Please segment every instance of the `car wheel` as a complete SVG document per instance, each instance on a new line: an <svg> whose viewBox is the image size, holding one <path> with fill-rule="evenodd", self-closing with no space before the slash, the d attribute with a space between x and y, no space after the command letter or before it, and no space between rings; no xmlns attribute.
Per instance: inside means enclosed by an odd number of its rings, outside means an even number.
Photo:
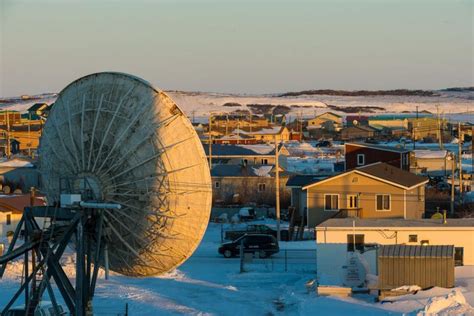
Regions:
<svg viewBox="0 0 474 316"><path fill-rule="evenodd" d="M227 249L227 251L226 249L223 253L223 255L225 258L229 258L232 257L232 253L231 251Z"/></svg>
<svg viewBox="0 0 474 316"><path fill-rule="evenodd" d="M265 251L261 250L260 252L259 250L259 257L262 258L266 258L268 255Z"/></svg>

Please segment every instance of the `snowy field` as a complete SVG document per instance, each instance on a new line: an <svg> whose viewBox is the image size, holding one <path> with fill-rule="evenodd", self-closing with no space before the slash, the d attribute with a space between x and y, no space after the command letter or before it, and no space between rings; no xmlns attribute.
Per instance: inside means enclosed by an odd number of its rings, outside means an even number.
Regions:
<svg viewBox="0 0 474 316"><path fill-rule="evenodd" d="M299 115L308 118L329 111L344 115L348 114L336 109L331 109L330 106L350 107L378 107L382 108L352 113L348 115L363 114L400 113L406 111L415 112L417 107L419 111L429 111L436 114L436 106L439 105L440 114L453 121L474 122L474 113L472 109L472 101L474 97L474 92L470 91L460 92L435 91L439 96L341 96L319 95L303 95L295 97L279 97L275 95L255 95L173 91L166 91L172 98L189 117L194 117L196 122L207 122L210 113L227 113L237 110L250 110L248 104L259 104L284 105L290 107L289 121ZM24 113L32 104L39 102L53 103L58 95L51 93L40 95L32 96L35 100L20 100L16 98L10 98L12 102L0 103L0 110L16 110ZM227 103L237 103L241 106L223 106Z"/></svg>
<svg viewBox="0 0 474 316"><path fill-rule="evenodd" d="M327 315L401 315L407 313L417 314L421 310L444 312L453 315L457 314L474 315L474 311L470 306L474 306L474 267L464 267L456 268L457 286L458 293L454 295L450 294L453 289L444 289L436 288L413 295L398 297L392 302L374 303L374 296L360 295L345 299L324 297L317 297L314 292L308 292L305 283L315 278L312 265L308 263L308 271L284 271L276 268L266 269L264 265L249 272L239 273L239 258L225 259L216 252L220 243L221 225L211 223L199 248L189 260L176 270L164 276L145 278L131 278L113 274L107 281L102 278L98 282L94 304L96 315L123 312L125 304L128 303L130 315L174 315L179 314L202 315L308 315L312 314ZM5 277L0 283L0 306L4 305L19 286L21 270L21 264L10 265ZM281 243L281 249L315 249L316 245L314 241ZM69 257L64 263L67 273L73 275L74 267ZM277 256L282 256L283 250Z"/></svg>

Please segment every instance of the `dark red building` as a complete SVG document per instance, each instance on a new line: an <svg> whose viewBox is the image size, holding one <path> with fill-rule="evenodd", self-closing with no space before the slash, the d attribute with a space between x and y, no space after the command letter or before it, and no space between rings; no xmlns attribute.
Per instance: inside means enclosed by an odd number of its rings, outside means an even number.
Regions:
<svg viewBox="0 0 474 316"><path fill-rule="evenodd" d="M347 170L367 165L378 162L384 162L404 170L409 171L410 162L409 157L410 150L401 148L377 145L378 144L360 143L345 143L345 168Z"/></svg>

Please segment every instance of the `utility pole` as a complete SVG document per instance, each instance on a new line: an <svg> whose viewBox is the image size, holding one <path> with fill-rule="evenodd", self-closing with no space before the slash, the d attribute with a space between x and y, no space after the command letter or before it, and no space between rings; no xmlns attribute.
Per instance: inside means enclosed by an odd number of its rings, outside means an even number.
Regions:
<svg viewBox="0 0 474 316"><path fill-rule="evenodd" d="M6 117L6 154L7 158L10 158L11 154L11 147L10 134L10 130L9 113L7 109L5 113Z"/></svg>
<svg viewBox="0 0 474 316"><path fill-rule="evenodd" d="M439 109L439 105L436 105L437 113L438 130L437 135L438 133L439 146L442 151L443 148L443 143L442 136L441 125Z"/></svg>
<svg viewBox="0 0 474 316"><path fill-rule="evenodd" d="M276 207L275 207L277 226L277 241L281 241L280 220L280 189L279 168L279 158L278 145L276 136L274 136L275 144L275 165L276 171L275 175L276 195Z"/></svg>
<svg viewBox="0 0 474 316"><path fill-rule="evenodd" d="M226 120L225 133L226 137L228 134L228 126L229 122L228 113L226 113Z"/></svg>
<svg viewBox="0 0 474 316"><path fill-rule="evenodd" d="M416 126L418 123L419 116L419 112L418 110L419 106L416 106L416 124L413 124L412 127L412 134L413 150L417 149L416 148L416 131L415 133Z"/></svg>
<svg viewBox="0 0 474 316"><path fill-rule="evenodd" d="M28 146L28 154L30 158L31 156L31 144L32 140L31 135L31 112L29 112L28 127L28 138L30 142Z"/></svg>
<svg viewBox="0 0 474 316"><path fill-rule="evenodd" d="M458 153L459 173L459 177L460 197L459 197L461 204L462 202L463 192L463 188L462 161L462 143L461 139L462 135L461 128L461 124L459 121L458 126Z"/></svg>
<svg viewBox="0 0 474 316"><path fill-rule="evenodd" d="M212 131L211 133L212 127L212 113L210 113L209 118L209 127L208 125L209 131L208 139L209 141L209 168L211 171L212 167Z"/></svg>
<svg viewBox="0 0 474 316"><path fill-rule="evenodd" d="M450 171L452 172L451 179L452 180L451 187L451 195L450 212L452 216L454 214L454 210L455 192L455 187L454 183L455 179L455 169L456 159L453 151L450 154L452 170Z"/></svg>

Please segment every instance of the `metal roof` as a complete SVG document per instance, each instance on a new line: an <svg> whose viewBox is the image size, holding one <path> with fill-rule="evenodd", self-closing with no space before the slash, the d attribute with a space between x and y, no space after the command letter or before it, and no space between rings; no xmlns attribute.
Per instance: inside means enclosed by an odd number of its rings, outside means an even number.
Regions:
<svg viewBox="0 0 474 316"><path fill-rule="evenodd" d="M428 181L428 178L421 176L415 174L395 167L385 163L379 162L376 163L357 168L357 170L365 174L397 184L406 187L411 187Z"/></svg>
<svg viewBox="0 0 474 316"><path fill-rule="evenodd" d="M359 147L364 147L378 150L387 151L400 153L404 153L411 152L411 150L409 149L391 146L387 146L376 144L361 142L347 142L346 145L358 146Z"/></svg>
<svg viewBox="0 0 474 316"><path fill-rule="evenodd" d="M275 151L274 146L270 145L259 144L255 145L233 144L212 144L212 156L234 156L238 157L245 156L275 156ZM205 150L206 155L209 155L209 144L203 144L204 152ZM263 147L268 147L268 149L263 151L262 150ZM280 150L283 145L279 145Z"/></svg>
<svg viewBox="0 0 474 316"><path fill-rule="evenodd" d="M319 174L321 175L295 175L290 177L286 185L288 187L303 187L312 183L318 182L331 176L332 175L325 175Z"/></svg>
<svg viewBox="0 0 474 316"><path fill-rule="evenodd" d="M425 246L417 245L384 245L379 248L378 254L379 258L388 257L394 257L425 258L452 258L454 255L454 245L429 245Z"/></svg>
<svg viewBox="0 0 474 316"><path fill-rule="evenodd" d="M342 218L333 218L325 221L317 226L319 228L329 227L336 228L352 228L355 222L356 229L363 228L379 228L381 229L393 227L399 228L400 227L407 227L420 228L424 227L431 228L454 227L468 227L474 229L474 218L448 218L446 224L443 224L443 221L438 219L416 219L410 220L390 218L384 219L364 219Z"/></svg>

